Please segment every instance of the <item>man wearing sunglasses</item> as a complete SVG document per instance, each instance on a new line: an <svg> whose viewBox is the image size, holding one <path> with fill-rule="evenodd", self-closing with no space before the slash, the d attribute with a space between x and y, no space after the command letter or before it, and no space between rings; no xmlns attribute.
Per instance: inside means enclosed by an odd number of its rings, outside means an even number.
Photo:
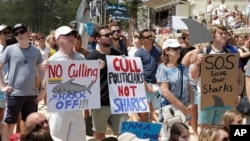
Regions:
<svg viewBox="0 0 250 141"><path fill-rule="evenodd" d="M118 136L119 134L119 124L120 126L122 119L126 116L123 114L112 114L110 108L109 93L108 86L109 88L108 80L107 63L112 63L106 61L106 55L114 55L119 56L123 54L119 51L111 47L112 43L112 33L109 27L107 26L96 26L94 30L93 35L95 40L96 40L98 47L87 55L86 58L88 60L103 60L103 62L101 62L100 74L100 78L101 94L100 92L101 97L100 102L101 100L101 109L91 109L92 118L94 133L94 138L97 140L103 140L105 137L106 129L108 124L109 124L114 134Z"/></svg>
<svg viewBox="0 0 250 141"><path fill-rule="evenodd" d="M112 23L110 26L111 31L112 35L112 39L113 45L112 43L112 48L114 48L121 52L123 55L128 56L128 51L126 45L120 40L121 36L121 30L120 26L116 23Z"/></svg>
<svg viewBox="0 0 250 141"><path fill-rule="evenodd" d="M42 67L41 64L43 60L40 51L34 46L30 44L29 39L29 35L28 28L22 24L17 24L12 28L12 32L18 42L7 47L3 53L2 57L0 59L0 71L2 71L5 65L8 65L8 82L6 85L4 82L2 73L0 73L0 89L6 94L7 98L7 108L6 106L7 113L4 122L7 123L7 130L9 131L8 136L9 136L13 133L14 127L18 120L19 114L21 113L23 122L25 122L28 115L33 112L37 112L37 107L38 102L42 99L45 93L45 90L37 91L36 86L35 77L36 79L36 66L40 72L39 74L43 75Z"/></svg>
<svg viewBox="0 0 250 141"><path fill-rule="evenodd" d="M52 112L50 114L50 119L49 123L50 127L50 132L52 136L55 141L86 141L86 134L85 123L82 110L78 110L74 111L70 111ZM48 63L51 61L58 61L79 60L85 60L85 57L81 54L74 51L74 45L75 35L78 34L78 31L74 30L68 26L60 26L62 27L58 27L55 31L55 39L59 49L56 53L49 57L48 62L46 61L43 63L44 69L48 69ZM50 94L52 93L48 93L48 95ZM65 95L69 95L68 93Z"/></svg>
<svg viewBox="0 0 250 141"><path fill-rule="evenodd" d="M148 91L146 91L146 94L148 102L150 109L150 113L139 113L140 121L146 122L151 121L153 121L158 122L158 118L154 112L153 100L157 97L158 93L158 89L155 76L158 65L159 60L160 62L160 57L162 52L160 48L153 45L154 38L152 34L152 31L148 29L142 29L144 30L140 31L140 37L142 45L142 47L137 50L134 55L136 57L140 57L142 62L143 67L143 71L144 79L149 87L150 88L152 88ZM149 117L148 114L150 114L150 119L147 117ZM160 103L160 101L156 102L159 103Z"/></svg>

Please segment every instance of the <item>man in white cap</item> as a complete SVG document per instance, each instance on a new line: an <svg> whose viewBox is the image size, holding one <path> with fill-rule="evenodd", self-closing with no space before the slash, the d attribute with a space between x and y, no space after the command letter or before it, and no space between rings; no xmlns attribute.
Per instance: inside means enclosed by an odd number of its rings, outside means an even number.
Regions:
<svg viewBox="0 0 250 141"><path fill-rule="evenodd" d="M50 124L50 132L54 140L55 141L86 141L86 132L85 121L83 115L83 111L79 110L77 111L69 111L51 112L50 117L49 126ZM50 61L59 61L78 60L85 60L85 57L79 53L74 52L73 48L74 44L74 35L78 32L67 26L61 26L55 30L55 36L56 42L59 47L59 50L47 60Z"/></svg>
<svg viewBox="0 0 250 141"><path fill-rule="evenodd" d="M2 57L0 59L0 72L2 72L6 63L8 66L8 82L6 85L4 82L3 75L4 74L0 73L0 88L7 96L7 104L6 111L7 109L6 116L3 122L7 123L7 129L9 132L7 136L10 136L13 132L16 123L17 123L20 112L21 113L24 124L28 115L33 112L37 112L37 105L39 101L44 97L45 90L37 91L35 83L36 71L36 66L41 73L43 73L41 64L43 60L40 51L34 46L30 44L29 39L29 33L28 29L25 25L21 24L17 24L12 28L12 32L18 42L7 47L3 53Z"/></svg>

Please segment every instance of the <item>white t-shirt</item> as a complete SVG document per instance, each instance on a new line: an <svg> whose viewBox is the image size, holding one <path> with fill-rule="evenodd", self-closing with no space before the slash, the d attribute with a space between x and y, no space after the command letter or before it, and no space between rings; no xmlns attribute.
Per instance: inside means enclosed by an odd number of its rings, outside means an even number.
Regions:
<svg viewBox="0 0 250 141"><path fill-rule="evenodd" d="M212 14L213 8L212 4L208 5L207 6L207 12L208 14Z"/></svg>

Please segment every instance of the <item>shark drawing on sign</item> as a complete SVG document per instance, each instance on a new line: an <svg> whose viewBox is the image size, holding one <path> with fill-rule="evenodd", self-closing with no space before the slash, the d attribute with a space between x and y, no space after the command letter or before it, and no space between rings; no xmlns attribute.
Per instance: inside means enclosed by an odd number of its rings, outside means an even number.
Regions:
<svg viewBox="0 0 250 141"><path fill-rule="evenodd" d="M56 85L52 90L53 93L63 94L68 93L73 94L71 93L76 93L84 91L88 91L91 95L91 90L90 90L92 87L94 83L94 81L92 81L86 88L86 85L80 85L76 83L73 83L74 78L67 81L67 82Z"/></svg>

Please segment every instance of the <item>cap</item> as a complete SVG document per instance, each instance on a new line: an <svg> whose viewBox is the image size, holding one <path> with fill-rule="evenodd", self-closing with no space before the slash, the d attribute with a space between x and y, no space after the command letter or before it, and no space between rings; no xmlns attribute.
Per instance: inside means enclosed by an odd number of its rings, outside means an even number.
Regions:
<svg viewBox="0 0 250 141"><path fill-rule="evenodd" d="M16 24L12 29L12 33L14 33L17 29L22 28L26 30L27 30L27 27L24 25L20 23Z"/></svg>
<svg viewBox="0 0 250 141"><path fill-rule="evenodd" d="M176 40L178 39L168 39L166 40L165 40L162 47L164 48L162 49L171 48L176 48L180 47L180 43Z"/></svg>
<svg viewBox="0 0 250 141"><path fill-rule="evenodd" d="M56 40L59 36L68 34L69 33L73 31L73 29L68 26L62 26L58 28L55 30L55 38Z"/></svg>
<svg viewBox="0 0 250 141"><path fill-rule="evenodd" d="M121 134L118 138L119 141L149 141L149 139L144 139L136 138L138 137L134 134L129 132L125 132Z"/></svg>
<svg viewBox="0 0 250 141"><path fill-rule="evenodd" d="M11 27L4 24L0 25L0 31L2 31L7 28L11 29Z"/></svg>

